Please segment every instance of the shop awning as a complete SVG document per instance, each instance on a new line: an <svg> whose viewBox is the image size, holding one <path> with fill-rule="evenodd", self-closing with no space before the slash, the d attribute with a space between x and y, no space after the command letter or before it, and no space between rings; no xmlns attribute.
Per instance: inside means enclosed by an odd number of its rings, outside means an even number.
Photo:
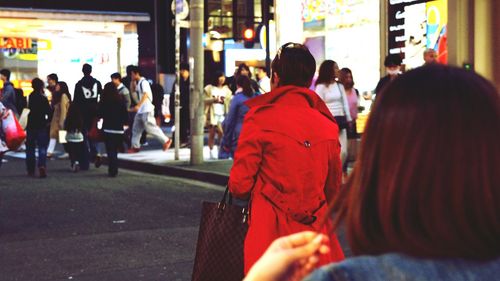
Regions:
<svg viewBox="0 0 500 281"><path fill-rule="evenodd" d="M14 8L7 7L0 7L0 18L16 18L35 19L58 20L87 21L103 21L126 22L149 22L151 19L148 13L126 12L98 11L65 10L45 9Z"/></svg>

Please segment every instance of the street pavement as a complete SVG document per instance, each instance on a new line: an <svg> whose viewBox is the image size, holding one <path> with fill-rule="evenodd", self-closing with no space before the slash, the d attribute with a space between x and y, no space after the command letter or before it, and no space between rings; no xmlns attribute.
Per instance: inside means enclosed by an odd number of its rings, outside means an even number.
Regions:
<svg viewBox="0 0 500 281"><path fill-rule="evenodd" d="M196 244L201 204L202 200L215 201L221 198L223 187L195 181L128 171L121 169L117 178L108 178L106 166L75 174L69 171L69 160L53 160L48 162L48 179L27 178L23 159L10 158L0 169L0 253L0 281L19 280L190 280Z"/></svg>

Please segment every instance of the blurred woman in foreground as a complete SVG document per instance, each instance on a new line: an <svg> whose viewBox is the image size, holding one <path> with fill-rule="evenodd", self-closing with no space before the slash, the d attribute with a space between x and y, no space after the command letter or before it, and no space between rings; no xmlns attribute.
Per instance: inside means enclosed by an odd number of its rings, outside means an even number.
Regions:
<svg viewBox="0 0 500 281"><path fill-rule="evenodd" d="M478 75L461 69L439 65L433 65L412 70L393 81L376 102L365 130L360 154L347 185L336 199L334 225L344 222L347 228L347 238L355 256L338 263L333 263L317 270L303 280L495 280L500 272L500 176L498 170L500 151L498 140L500 129L500 95L490 83ZM300 280L312 270L322 253L328 252L325 236L308 231L276 240L250 271L245 280Z"/></svg>

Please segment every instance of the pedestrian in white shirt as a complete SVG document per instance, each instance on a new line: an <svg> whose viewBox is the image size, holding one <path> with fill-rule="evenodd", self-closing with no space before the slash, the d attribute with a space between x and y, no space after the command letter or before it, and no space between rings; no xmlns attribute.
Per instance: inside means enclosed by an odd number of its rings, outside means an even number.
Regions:
<svg viewBox="0 0 500 281"><path fill-rule="evenodd" d="M342 165L346 161L347 155L347 128L353 122L350 113L349 106L345 91L344 86L336 81L338 71L339 71L337 63L331 60L325 60L320 66L318 78L317 78L315 91L325 103L332 114L335 118L339 127L339 139L341 146L341 155Z"/></svg>
<svg viewBox="0 0 500 281"><path fill-rule="evenodd" d="M136 85L136 92L138 93L139 101L137 105L130 110L137 113L134 119L132 134L132 148L127 151L130 153L136 153L140 151L140 139L143 132L145 131L160 141L163 145L163 150L166 151L170 146L172 142L157 125L154 115L153 97L151 87L148 81L142 76L140 68L134 65L131 72L132 79Z"/></svg>
<svg viewBox="0 0 500 281"><path fill-rule="evenodd" d="M263 94L267 93L271 91L271 83L270 78L269 78L267 73L266 68L262 67L257 67L257 70L256 75L258 79L259 90L261 90L259 92Z"/></svg>

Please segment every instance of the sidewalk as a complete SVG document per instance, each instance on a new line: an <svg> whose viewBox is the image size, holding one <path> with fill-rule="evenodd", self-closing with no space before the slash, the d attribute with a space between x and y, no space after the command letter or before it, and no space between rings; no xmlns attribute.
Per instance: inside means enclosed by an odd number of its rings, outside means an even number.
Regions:
<svg viewBox="0 0 500 281"><path fill-rule="evenodd" d="M174 149L172 148L167 151L163 151L160 149L150 149L146 148L135 154L124 154L122 153L118 155L119 163L119 167L127 169L149 173L179 177L191 179L219 185L226 185L229 177L229 173L233 162L232 160L209 160L209 149L206 145L204 148L204 164L193 166L189 165L190 157L190 148L182 148L179 152L179 160L174 160Z"/></svg>

